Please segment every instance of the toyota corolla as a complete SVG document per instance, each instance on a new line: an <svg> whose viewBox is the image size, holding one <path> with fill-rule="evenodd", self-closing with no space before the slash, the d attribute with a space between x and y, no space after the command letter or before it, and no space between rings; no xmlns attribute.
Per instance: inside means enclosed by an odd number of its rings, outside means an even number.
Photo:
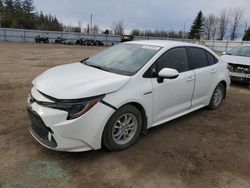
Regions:
<svg viewBox="0 0 250 188"><path fill-rule="evenodd" d="M211 109L218 109L226 95L230 82L227 64L221 61L215 53L206 47L193 44L169 41L155 41L133 41L116 45L80 62L55 67L48 70L33 80L33 87L28 98L28 112L31 122L30 134L43 146L54 150L75 152L80 151L95 150L105 147L112 151L125 149L134 144L139 137L140 133L145 133L148 129L206 106Z"/></svg>

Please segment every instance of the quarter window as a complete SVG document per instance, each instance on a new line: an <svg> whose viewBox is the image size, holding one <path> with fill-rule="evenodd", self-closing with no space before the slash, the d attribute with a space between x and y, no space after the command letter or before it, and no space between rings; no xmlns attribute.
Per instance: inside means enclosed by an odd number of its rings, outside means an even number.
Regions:
<svg viewBox="0 0 250 188"><path fill-rule="evenodd" d="M207 52L206 51L209 65L212 65L217 63L218 61L211 53Z"/></svg>
<svg viewBox="0 0 250 188"><path fill-rule="evenodd" d="M204 50L200 48L191 48L193 47L189 48L190 55L191 57L191 61L189 62L190 66L191 69L195 69L204 67L208 66L208 60L205 50Z"/></svg>
<svg viewBox="0 0 250 188"><path fill-rule="evenodd" d="M187 53L185 48L175 48L168 51L159 58L156 63L157 63L157 66L158 72L164 68L170 68L175 69L179 72L183 72L188 71L188 58Z"/></svg>

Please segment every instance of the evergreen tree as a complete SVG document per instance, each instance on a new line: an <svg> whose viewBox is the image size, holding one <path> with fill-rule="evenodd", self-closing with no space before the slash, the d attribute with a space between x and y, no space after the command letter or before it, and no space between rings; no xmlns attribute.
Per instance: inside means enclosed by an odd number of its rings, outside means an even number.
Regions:
<svg viewBox="0 0 250 188"><path fill-rule="evenodd" d="M3 27L9 28L30 29L49 30L58 31L62 31L63 26L62 25L57 19L57 18L50 15L44 15L42 12L38 13L35 9L33 2L33 0L0 0L0 26Z"/></svg>
<svg viewBox="0 0 250 188"><path fill-rule="evenodd" d="M14 0L13 3L13 9L15 17L13 19L12 25L9 27L16 28L21 28L23 23L23 17L22 4L20 0Z"/></svg>
<svg viewBox="0 0 250 188"><path fill-rule="evenodd" d="M35 9L34 5L33 0L23 0L22 2L22 6L25 13L28 14L34 13L33 12Z"/></svg>
<svg viewBox="0 0 250 188"><path fill-rule="evenodd" d="M7 27L11 26L13 21L14 15L14 11L13 11L14 9L13 4L13 0L4 0L4 7L3 14L4 12L2 23L2 27Z"/></svg>
<svg viewBox="0 0 250 188"><path fill-rule="evenodd" d="M0 0L0 15L4 14L3 13L3 9L4 7L3 2L4 1Z"/></svg>
<svg viewBox="0 0 250 188"><path fill-rule="evenodd" d="M188 38L191 39L200 39L201 37L201 33L202 35L203 29L204 17L202 12L200 10L198 14L195 19L196 20L194 20L190 30Z"/></svg>
<svg viewBox="0 0 250 188"><path fill-rule="evenodd" d="M4 7L3 2L4 1L0 0L0 28L2 26L3 14Z"/></svg>
<svg viewBox="0 0 250 188"><path fill-rule="evenodd" d="M243 39L243 41L250 41L250 26L245 32Z"/></svg>
<svg viewBox="0 0 250 188"><path fill-rule="evenodd" d="M22 2L23 16L24 20L25 18L25 22L23 23L23 27L27 29L34 29L35 25L35 16L34 12L35 8L33 4L33 0L23 0Z"/></svg>

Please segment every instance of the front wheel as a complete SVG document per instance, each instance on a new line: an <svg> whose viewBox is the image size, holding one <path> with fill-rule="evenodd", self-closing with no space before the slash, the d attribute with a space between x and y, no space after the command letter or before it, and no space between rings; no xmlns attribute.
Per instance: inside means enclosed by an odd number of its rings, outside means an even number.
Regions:
<svg viewBox="0 0 250 188"><path fill-rule="evenodd" d="M114 151L122 150L127 148L131 146L136 142L139 137L142 125L142 119L140 111L135 107L131 105L125 105L119 109L112 115L104 129L102 141L103 141L103 145L108 149Z"/></svg>
<svg viewBox="0 0 250 188"><path fill-rule="evenodd" d="M208 106L209 109L214 110L218 108L221 104L225 95L226 89L222 83L219 83L215 89L211 98L210 102Z"/></svg>

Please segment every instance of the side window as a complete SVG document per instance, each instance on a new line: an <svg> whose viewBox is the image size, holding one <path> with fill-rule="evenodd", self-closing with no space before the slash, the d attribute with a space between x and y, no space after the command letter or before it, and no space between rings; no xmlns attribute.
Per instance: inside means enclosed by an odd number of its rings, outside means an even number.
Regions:
<svg viewBox="0 0 250 188"><path fill-rule="evenodd" d="M211 53L207 52L206 51L209 65L212 65L217 63L218 62L217 58L214 57Z"/></svg>
<svg viewBox="0 0 250 188"><path fill-rule="evenodd" d="M196 48L190 47L189 50L191 58L190 63L189 61L190 67L191 69L195 69L204 67L208 66L208 60L205 50L204 50L200 48Z"/></svg>
<svg viewBox="0 0 250 188"><path fill-rule="evenodd" d="M175 48L168 51L159 58L156 63L157 63L157 66L158 72L164 68L170 68L175 69L179 72L184 72L188 70L188 58L187 53L185 48Z"/></svg>

